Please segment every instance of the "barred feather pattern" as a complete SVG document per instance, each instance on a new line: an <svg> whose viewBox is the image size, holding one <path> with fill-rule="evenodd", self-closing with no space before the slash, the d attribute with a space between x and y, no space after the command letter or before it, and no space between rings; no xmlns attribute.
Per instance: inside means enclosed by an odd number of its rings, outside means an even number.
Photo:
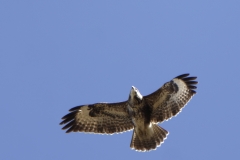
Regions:
<svg viewBox="0 0 240 160"><path fill-rule="evenodd" d="M153 124L151 127L147 128L145 134L141 134L141 133L142 132L137 129L138 128L134 129L131 143L130 147L135 150L138 151L143 152L147 151L154 150L162 144L166 138L168 134L168 132L167 131L156 124Z"/></svg>
<svg viewBox="0 0 240 160"><path fill-rule="evenodd" d="M162 122L171 118L181 112L182 109L189 101L196 92L195 89L198 88L194 85L198 83L199 82L195 81L194 80L198 77L188 77L189 74L183 74L164 84L160 89L149 95L144 97L144 98L147 102L153 106L153 111L151 117L151 121L155 123Z"/></svg>
<svg viewBox="0 0 240 160"><path fill-rule="evenodd" d="M133 129L133 125L131 119L126 111L126 105L125 103L121 103L117 105L117 103L113 104L103 103L99 103L97 104L80 106L70 109L71 113L70 113L66 115L62 118L64 120L59 124L67 124L61 129L67 129L66 133L73 132L87 132L92 133L109 134L118 133L126 131Z"/></svg>

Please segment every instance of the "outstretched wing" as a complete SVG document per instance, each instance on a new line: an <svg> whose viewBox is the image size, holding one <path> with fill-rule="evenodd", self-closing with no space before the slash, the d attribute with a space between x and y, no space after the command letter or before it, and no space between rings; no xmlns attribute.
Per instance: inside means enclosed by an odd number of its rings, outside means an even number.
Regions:
<svg viewBox="0 0 240 160"><path fill-rule="evenodd" d="M88 105L78 106L73 108L69 110L71 112L62 118L64 120L59 125L66 124L62 129L67 129L66 133L73 132L90 132L94 133L111 134L118 132L122 132L133 129L133 124L130 117L129 116L127 110L127 102L122 102L118 103L99 103Z"/></svg>
<svg viewBox="0 0 240 160"><path fill-rule="evenodd" d="M174 78L174 79L166 83L159 89L151 94L144 97L147 102L153 106L151 118L151 121L155 123L161 122L170 118L177 115L181 110L187 103L196 92L194 89L198 88L194 85L198 83L199 82L195 81L194 80L198 77L189 77L188 78L189 74L184 74Z"/></svg>

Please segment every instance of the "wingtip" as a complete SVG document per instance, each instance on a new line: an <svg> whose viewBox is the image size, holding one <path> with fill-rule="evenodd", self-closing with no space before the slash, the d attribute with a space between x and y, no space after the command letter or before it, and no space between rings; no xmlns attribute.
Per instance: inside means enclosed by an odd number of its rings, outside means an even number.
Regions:
<svg viewBox="0 0 240 160"><path fill-rule="evenodd" d="M188 81L197 79L197 77L185 77L187 78L182 78L183 80Z"/></svg>
<svg viewBox="0 0 240 160"><path fill-rule="evenodd" d="M178 78L181 79L190 75L189 73L184 73L186 74L182 74L174 78Z"/></svg>
<svg viewBox="0 0 240 160"><path fill-rule="evenodd" d="M193 95L197 93L195 90L191 90L191 91Z"/></svg>
<svg viewBox="0 0 240 160"><path fill-rule="evenodd" d="M74 107L70 109L69 108L69 112L76 111L74 110L78 110L83 106L85 105L81 105L79 106Z"/></svg>
<svg viewBox="0 0 240 160"><path fill-rule="evenodd" d="M71 128L70 128L64 133L68 134L72 132L73 132ZM64 129L63 129L61 130L66 130Z"/></svg>
<svg viewBox="0 0 240 160"><path fill-rule="evenodd" d="M68 130L64 133L68 133L67 134L71 132L71 131Z"/></svg>
<svg viewBox="0 0 240 160"><path fill-rule="evenodd" d="M187 86L191 89L197 89L197 86L189 85Z"/></svg>
<svg viewBox="0 0 240 160"><path fill-rule="evenodd" d="M197 77L196 76L192 77L187 77L191 74L187 73L185 74L183 74L176 77L177 78L183 80L191 91L193 95L196 94L195 88L196 90L197 88L196 84L198 84L198 81L196 81Z"/></svg>
<svg viewBox="0 0 240 160"><path fill-rule="evenodd" d="M75 112L71 112L62 117L62 120L69 119L73 119L75 116L77 112L78 111L73 111Z"/></svg>
<svg viewBox="0 0 240 160"><path fill-rule="evenodd" d="M67 133L73 132L74 128L74 126L70 127L66 132Z"/></svg>

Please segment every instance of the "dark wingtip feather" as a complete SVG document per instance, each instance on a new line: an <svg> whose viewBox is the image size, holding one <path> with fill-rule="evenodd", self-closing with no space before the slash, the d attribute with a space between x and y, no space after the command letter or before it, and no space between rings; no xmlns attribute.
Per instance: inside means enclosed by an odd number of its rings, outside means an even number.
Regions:
<svg viewBox="0 0 240 160"><path fill-rule="evenodd" d="M63 120L62 122L59 123L59 125L61 125L65 124Z"/></svg>
<svg viewBox="0 0 240 160"><path fill-rule="evenodd" d="M195 90L191 90L192 94L196 94L196 91Z"/></svg>
<svg viewBox="0 0 240 160"><path fill-rule="evenodd" d="M73 118L75 116L76 112L72 112L70 113L69 113L61 118L64 119L62 120L69 118Z"/></svg>
<svg viewBox="0 0 240 160"><path fill-rule="evenodd" d="M70 122L63 127L62 130L64 130L73 126L75 122L74 121L74 120Z"/></svg>
<svg viewBox="0 0 240 160"><path fill-rule="evenodd" d="M187 81L186 83L190 85L193 84L198 84L198 82L196 81Z"/></svg>
<svg viewBox="0 0 240 160"><path fill-rule="evenodd" d="M74 111L66 115L62 118L64 120L59 124L61 125L65 124L66 125L62 128L63 130L68 129L66 133L68 133L72 131L71 128L73 128L75 125L75 119L76 115L78 112L79 111Z"/></svg>
<svg viewBox="0 0 240 160"><path fill-rule="evenodd" d="M59 124L61 125L65 124L74 119L74 117L72 118L65 119Z"/></svg>
<svg viewBox="0 0 240 160"><path fill-rule="evenodd" d="M197 85L198 83L198 81L192 81L197 79L197 77L187 77L191 74L183 74L176 77L177 78L183 80L191 91L193 93L191 94L196 94L196 91L193 89L197 89L196 83Z"/></svg>
<svg viewBox="0 0 240 160"><path fill-rule="evenodd" d="M68 133L69 133L73 131L75 127L76 126L72 126L65 132Z"/></svg>
<svg viewBox="0 0 240 160"><path fill-rule="evenodd" d="M185 78L181 78L186 81L194 80L198 77L187 77Z"/></svg>
<svg viewBox="0 0 240 160"><path fill-rule="evenodd" d="M77 106L70 109L69 111L71 112L77 110L79 110L83 105L79 106Z"/></svg>
<svg viewBox="0 0 240 160"><path fill-rule="evenodd" d="M197 86L188 85L189 88L192 89L197 89Z"/></svg>
<svg viewBox="0 0 240 160"><path fill-rule="evenodd" d="M176 77L174 78L178 78L181 79L185 77L189 76L189 73L185 73L187 74L183 74Z"/></svg>
<svg viewBox="0 0 240 160"><path fill-rule="evenodd" d="M69 133L72 132L68 130L64 133Z"/></svg>

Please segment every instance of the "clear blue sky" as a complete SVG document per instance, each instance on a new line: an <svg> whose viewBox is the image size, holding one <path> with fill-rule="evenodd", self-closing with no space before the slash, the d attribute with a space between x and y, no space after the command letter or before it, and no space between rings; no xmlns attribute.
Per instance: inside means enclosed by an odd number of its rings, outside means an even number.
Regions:
<svg viewBox="0 0 240 160"><path fill-rule="evenodd" d="M240 77L240 1L235 0L229 1L210 1L206 0L198 1L124 1L118 2L112 1L13 1L1 0L0 5L0 103L1 107L0 118L1 123L0 136L0 159L19 160L19 159L30 160L99 159L111 160L136 159L140 160L145 159L201 160L206 159L238 159L240 155L240 122L239 117L240 107L239 103ZM199 84L196 95L177 117L160 125L170 132L163 145L155 151L144 153L135 152L129 148L132 132L108 136L79 133L65 134L60 125L61 117L67 113L69 109L77 105L101 102L110 102L125 101L128 97L132 85L136 86L143 95L151 93L176 76L185 72L198 77Z"/></svg>

